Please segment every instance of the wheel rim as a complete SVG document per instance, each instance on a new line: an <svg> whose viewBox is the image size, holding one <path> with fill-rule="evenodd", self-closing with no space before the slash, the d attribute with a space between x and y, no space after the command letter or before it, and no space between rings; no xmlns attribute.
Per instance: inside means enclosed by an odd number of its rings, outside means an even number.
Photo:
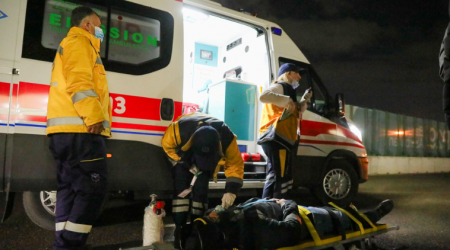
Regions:
<svg viewBox="0 0 450 250"><path fill-rule="evenodd" d="M345 198L349 193L351 189L351 181L350 177L347 172L341 169L334 169L332 170L331 170L326 174L323 182L323 186L324 190L328 197L339 200Z"/></svg>
<svg viewBox="0 0 450 250"><path fill-rule="evenodd" d="M55 216L56 204L56 191L41 191L40 194L40 200L42 205L47 212L52 215Z"/></svg>

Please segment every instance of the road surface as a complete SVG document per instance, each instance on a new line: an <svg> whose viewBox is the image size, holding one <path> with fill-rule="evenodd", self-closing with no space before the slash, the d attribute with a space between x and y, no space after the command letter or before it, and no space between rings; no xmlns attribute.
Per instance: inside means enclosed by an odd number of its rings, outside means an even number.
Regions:
<svg viewBox="0 0 450 250"><path fill-rule="evenodd" d="M450 217L450 173L436 174L398 175L371 176L367 183L360 185L360 192L354 204L361 210L367 209L375 206L381 201L388 198L393 200L395 204L395 209L380 222L383 222L400 226L400 230L376 237L375 243L384 249L439 250L450 249L450 227L448 221ZM94 227L88 241L91 249L102 250L136 247L142 245L142 231L144 208L148 205L148 201L127 201L121 198L112 197L103 213ZM53 232L42 229L32 223L25 214L21 200L21 195L16 195L14 210L10 218L0 225L0 249L52 249ZM306 190L295 191L294 198L299 204L317 206L321 204ZM167 225L172 224L170 215L164 220ZM212 199L210 203L219 203L220 199Z"/></svg>

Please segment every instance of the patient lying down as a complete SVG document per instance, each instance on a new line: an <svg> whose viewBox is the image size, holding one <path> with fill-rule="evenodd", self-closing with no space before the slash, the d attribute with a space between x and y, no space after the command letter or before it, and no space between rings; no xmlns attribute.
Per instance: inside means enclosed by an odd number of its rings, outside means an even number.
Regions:
<svg viewBox="0 0 450 250"><path fill-rule="evenodd" d="M211 210L207 211L205 216L201 219L197 219L194 223L194 229L187 240L185 249L192 250L217 250L237 248L241 250L264 249L274 249L297 245L311 237L306 224L301 218L297 204L293 200L275 199L270 200L253 198L245 202L223 211ZM343 231L358 230L358 227L347 214L335 208L327 207L304 207L303 209L320 237L331 234L340 235ZM385 200L375 208L364 213L367 219L375 223L392 210L395 204L390 200ZM344 209L355 216L359 216L355 208L348 208Z"/></svg>

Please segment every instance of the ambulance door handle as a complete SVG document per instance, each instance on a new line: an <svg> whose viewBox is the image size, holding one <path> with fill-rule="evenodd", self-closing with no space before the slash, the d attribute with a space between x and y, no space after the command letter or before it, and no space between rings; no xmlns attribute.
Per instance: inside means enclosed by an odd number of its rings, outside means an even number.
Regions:
<svg viewBox="0 0 450 250"><path fill-rule="evenodd" d="M161 120L172 120L174 115L174 102L172 99L168 98L163 98L161 102L160 109L160 114Z"/></svg>

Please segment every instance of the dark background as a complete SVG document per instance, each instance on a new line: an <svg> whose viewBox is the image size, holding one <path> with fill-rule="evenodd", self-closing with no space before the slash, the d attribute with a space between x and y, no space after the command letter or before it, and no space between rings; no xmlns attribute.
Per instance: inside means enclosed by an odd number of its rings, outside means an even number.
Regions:
<svg viewBox="0 0 450 250"><path fill-rule="evenodd" d="M251 12L256 12L258 17L277 23L294 41L313 65L332 96L339 92L344 92L347 104L376 109L401 114L443 121L442 100L443 83L438 74L439 67L438 58L440 46L448 21L448 0L341 0L337 1L321 0L213 0L225 7L237 10L241 8Z"/></svg>

